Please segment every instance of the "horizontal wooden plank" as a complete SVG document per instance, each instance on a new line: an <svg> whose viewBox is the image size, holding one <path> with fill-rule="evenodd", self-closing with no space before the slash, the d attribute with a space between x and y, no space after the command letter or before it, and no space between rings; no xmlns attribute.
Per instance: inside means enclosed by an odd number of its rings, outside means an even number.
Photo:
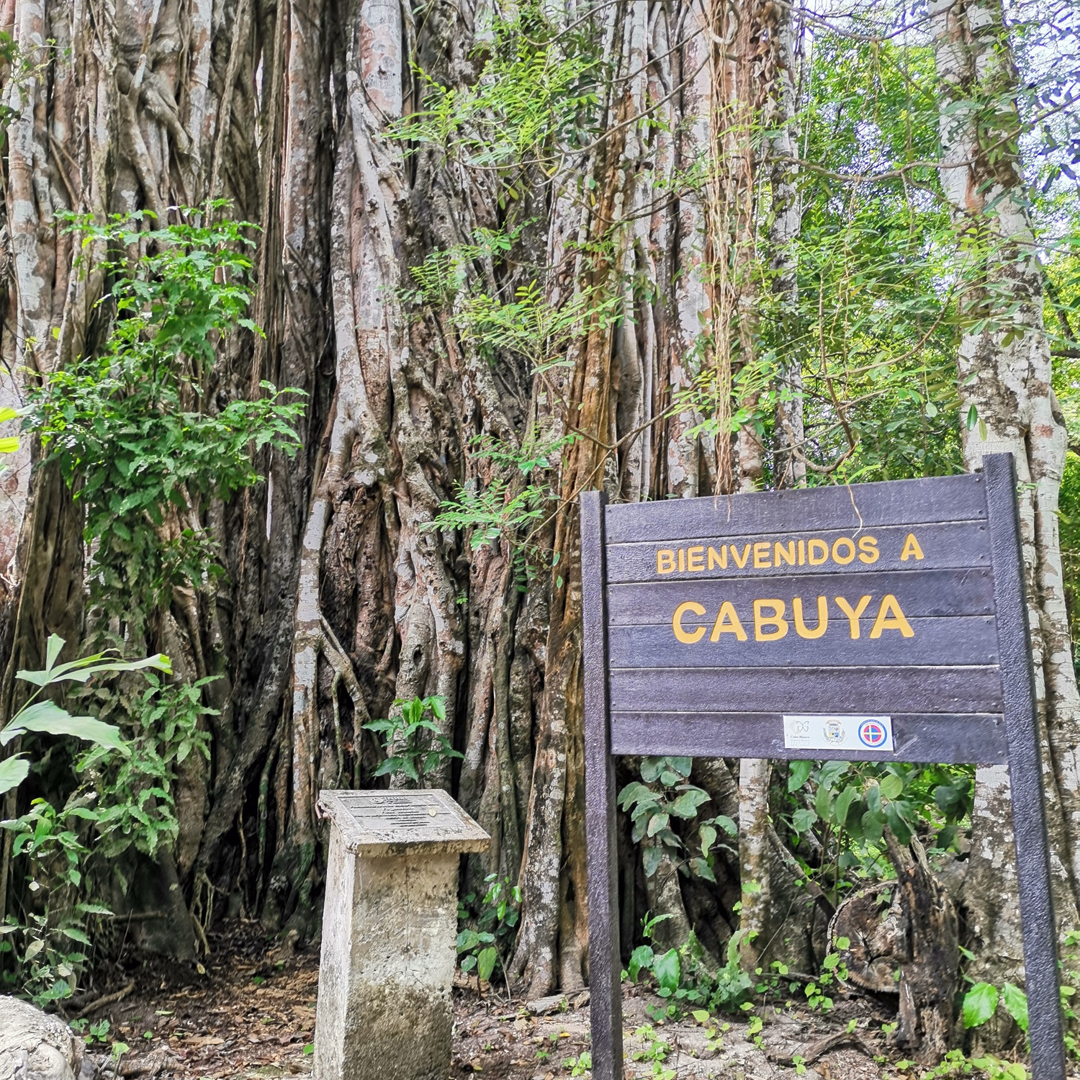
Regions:
<svg viewBox="0 0 1080 1080"><path fill-rule="evenodd" d="M845 528L862 530L890 525L986 519L985 484L980 474L723 496L614 505L605 509L606 536L609 543L717 536L733 536L767 532Z"/></svg>
<svg viewBox="0 0 1080 1080"><path fill-rule="evenodd" d="M946 666L997 664L998 660L997 630L992 616L908 619L913 637L904 637L899 630L883 630L877 639L869 637L874 615L862 618L859 639L850 638L850 621L833 608L828 617L826 632L818 639L801 638L792 626L791 610L787 609L788 630L782 640L755 641L752 615L742 612L747 640L741 641L732 633L722 633L715 643L709 637L718 608L712 608L704 618L691 615L679 622L685 630L704 627L705 632L697 643L678 642L671 625L621 626L609 628L609 661L612 668L647 668L780 667L897 665ZM806 617L812 630L818 618L813 605L808 603Z"/></svg>
<svg viewBox="0 0 1080 1080"><path fill-rule="evenodd" d="M998 667L910 667L710 668L669 670L663 668L611 669L609 676L611 712L647 711L706 712L735 707L748 712L813 713L996 713L1002 710L1002 689Z"/></svg>
<svg viewBox="0 0 1080 1080"><path fill-rule="evenodd" d="M877 528L856 532L852 530L805 530L788 534L772 532L734 540L720 533L691 544L679 541L664 540L609 545L606 553L608 584L653 581L729 579L733 578L831 574L856 575L894 571L914 572L936 569L990 567L989 532L985 522L972 521L943 524ZM908 534L914 535L923 557L903 557ZM874 547L860 552L859 543L873 539ZM803 565L799 565L799 540L803 540ZM810 540L816 541L812 557L806 554ZM865 563L856 551L871 559L875 550L878 558ZM701 568L680 570L679 550L682 554L682 565ZM838 563L833 556L834 552L849 563ZM663 573L658 569L674 564L674 568ZM795 566L784 560L793 554ZM812 566L809 557L821 561Z"/></svg>
<svg viewBox="0 0 1080 1080"><path fill-rule="evenodd" d="M617 755L660 754L709 757L753 757L796 760L812 755L815 760L888 760L944 763L1005 764L1008 755L1003 716L990 714L893 714L894 752L789 749L784 746L782 713L703 713L688 715L667 712L645 713L613 713L611 724L612 753Z"/></svg>
<svg viewBox="0 0 1080 1080"><path fill-rule="evenodd" d="M723 601L730 600L739 613L750 610L754 599L766 597L782 599L790 610L792 598L800 597L811 625L816 621L816 596L854 596L850 576L842 573L791 577L750 577L727 580L710 579L692 583L684 579L610 585L606 594L609 625L669 624L677 606L687 600L695 600L715 615ZM878 599L889 593L896 595L906 616L913 618L994 614L993 580L989 568L866 573L857 578L858 595L869 594Z"/></svg>

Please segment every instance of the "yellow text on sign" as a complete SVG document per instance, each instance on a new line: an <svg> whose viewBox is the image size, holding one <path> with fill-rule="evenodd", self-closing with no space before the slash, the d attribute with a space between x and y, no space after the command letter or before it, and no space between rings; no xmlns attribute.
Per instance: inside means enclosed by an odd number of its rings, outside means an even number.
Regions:
<svg viewBox="0 0 1080 1080"><path fill-rule="evenodd" d="M740 543L693 544L677 548L657 548L656 553L656 570L657 574L712 572L716 570L781 569L785 567L820 566L830 563L841 567L853 564L871 565L877 562L881 554L879 539L871 534L856 537L843 536L830 541L816 537L791 539L784 541L756 541ZM923 560L924 553L914 533L907 533L898 558L902 562Z"/></svg>
<svg viewBox="0 0 1080 1080"><path fill-rule="evenodd" d="M722 602L714 618L703 604L690 600L678 604L672 618L672 630L677 640L686 644L695 644L704 640L708 632L708 641L719 643L727 633L739 641L749 641L748 626L753 630L753 640L763 642L780 641L792 630L801 638L812 640L822 637L828 629L830 608L827 596L818 595L812 613L805 610L802 598L792 598L790 614L784 600L763 598L753 600L750 610L741 617L731 600ZM905 638L915 637L915 633L894 594L887 594L878 601L869 639L880 639L886 630L898 631ZM841 618L846 620L850 640L860 639L861 634L860 619L874 611L872 595L864 595L854 600L838 596L831 598Z"/></svg>

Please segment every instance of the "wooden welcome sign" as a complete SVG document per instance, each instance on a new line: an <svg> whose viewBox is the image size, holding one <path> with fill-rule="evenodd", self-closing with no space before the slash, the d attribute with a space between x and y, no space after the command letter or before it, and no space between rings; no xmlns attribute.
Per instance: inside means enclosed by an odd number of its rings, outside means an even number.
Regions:
<svg viewBox="0 0 1080 1080"><path fill-rule="evenodd" d="M613 755L667 755L1008 764L1011 779L1034 1074L1042 1080L1065 1078L1064 1048L1034 692L1011 455L987 455L982 474L608 506L599 491L581 495L592 1056L594 1080L615 1080L623 1075Z"/></svg>

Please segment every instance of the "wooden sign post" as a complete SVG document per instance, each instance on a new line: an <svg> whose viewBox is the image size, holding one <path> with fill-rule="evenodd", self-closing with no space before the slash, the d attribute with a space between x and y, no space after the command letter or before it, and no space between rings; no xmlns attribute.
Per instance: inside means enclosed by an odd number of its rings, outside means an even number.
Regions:
<svg viewBox="0 0 1080 1080"><path fill-rule="evenodd" d="M1009 764L1018 869L1033 1070L1039 1080L1065 1080L1064 1044L1034 688L1011 455L987 455L982 474L610 506L599 491L581 496L590 982L593 1080L621 1080L623 1059L615 838L614 755L663 755Z"/></svg>

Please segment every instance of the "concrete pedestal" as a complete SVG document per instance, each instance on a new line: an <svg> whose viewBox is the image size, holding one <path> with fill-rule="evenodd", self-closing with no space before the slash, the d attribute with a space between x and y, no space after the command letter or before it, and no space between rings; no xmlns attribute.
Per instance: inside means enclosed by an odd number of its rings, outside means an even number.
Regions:
<svg viewBox="0 0 1080 1080"><path fill-rule="evenodd" d="M451 991L456 959L458 866L461 853L486 850L490 838L444 791L330 791L321 793L320 806L331 822L315 1039L314 1080L447 1080L451 1057L452 1010Z"/></svg>

